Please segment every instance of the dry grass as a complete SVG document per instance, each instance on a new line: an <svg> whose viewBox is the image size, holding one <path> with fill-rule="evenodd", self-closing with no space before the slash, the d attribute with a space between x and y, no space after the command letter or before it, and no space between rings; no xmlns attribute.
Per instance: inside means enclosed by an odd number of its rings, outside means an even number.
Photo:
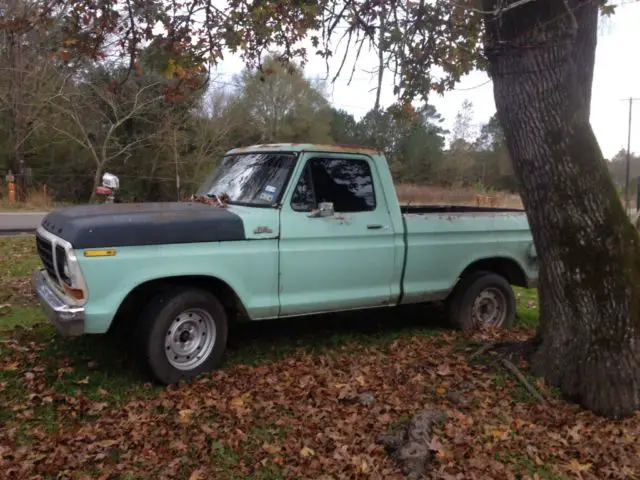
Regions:
<svg viewBox="0 0 640 480"><path fill-rule="evenodd" d="M10 203L8 200L6 191L2 191L0 197L0 210L18 210L41 211L50 211L61 205L54 201L44 187L39 189L35 189L29 192L25 202Z"/></svg>
<svg viewBox="0 0 640 480"><path fill-rule="evenodd" d="M410 184L397 184L396 189L401 204L424 204L428 205L439 204L462 205L477 205L477 204L511 208L524 208L519 195L505 192L497 192L493 194L481 193L472 188L451 188ZM5 191L0 197L0 210L15 210L48 211L55 209L61 205L53 200L43 188L30 192L26 202L13 204L9 203Z"/></svg>
<svg viewBox="0 0 640 480"><path fill-rule="evenodd" d="M396 189L401 204L424 204L429 205L438 204L461 205L475 205L479 204L510 208L524 208L519 195L505 192L498 192L491 194L478 192L472 188L451 188L432 186L424 186L412 184L397 184Z"/></svg>

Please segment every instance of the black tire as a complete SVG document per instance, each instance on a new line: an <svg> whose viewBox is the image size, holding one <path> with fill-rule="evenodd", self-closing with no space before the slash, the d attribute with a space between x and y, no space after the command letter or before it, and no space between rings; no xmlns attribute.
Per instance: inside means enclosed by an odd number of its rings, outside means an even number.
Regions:
<svg viewBox="0 0 640 480"><path fill-rule="evenodd" d="M224 307L214 295L206 291L192 288L166 289L155 296L143 310L137 327L136 336L137 349L143 365L154 379L164 385L174 384L182 380L192 380L202 373L213 370L219 365L226 348L228 333L228 320ZM185 353L183 357L197 363L191 368L187 363L178 368L169 361L169 355L177 362L178 356L173 356L175 346L186 344L175 339L177 334L180 339L180 329L184 329L183 334L190 328L195 329L195 333L186 333L193 339L185 340L186 343L193 341L196 348L199 342L206 341L205 354L201 348L192 353L193 360ZM172 325L176 325L175 331L171 331ZM200 340L205 335L208 340ZM214 327L210 328L212 320Z"/></svg>
<svg viewBox="0 0 640 480"><path fill-rule="evenodd" d="M456 286L448 301L448 313L449 321L454 327L464 331L475 331L482 327L482 322L477 315L473 315L474 304L481 294L494 298L488 302L499 304L504 313L496 318L494 326L500 328L512 328L515 322L516 310L516 302L512 287L505 278L500 275L491 272L479 271L470 274L462 278Z"/></svg>

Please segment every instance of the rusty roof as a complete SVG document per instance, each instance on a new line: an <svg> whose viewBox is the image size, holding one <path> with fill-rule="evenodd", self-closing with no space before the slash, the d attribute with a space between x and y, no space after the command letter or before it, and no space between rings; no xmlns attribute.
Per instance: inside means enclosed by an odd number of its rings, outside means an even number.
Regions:
<svg viewBox="0 0 640 480"><path fill-rule="evenodd" d="M299 152L304 151L342 153L352 153L375 154L380 153L378 149L371 147L359 145L339 144L324 144L302 143L273 143L269 144L260 144L236 148L227 152L227 154L233 154L254 152L283 151Z"/></svg>

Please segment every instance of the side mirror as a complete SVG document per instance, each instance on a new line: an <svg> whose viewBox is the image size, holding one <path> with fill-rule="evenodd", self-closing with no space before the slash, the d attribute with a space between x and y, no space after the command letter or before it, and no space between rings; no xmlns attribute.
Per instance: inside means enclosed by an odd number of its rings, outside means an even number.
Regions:
<svg viewBox="0 0 640 480"><path fill-rule="evenodd" d="M105 173L102 178L102 183L103 187L106 187L113 190L117 190L119 187L119 181L118 177L114 175L109 173Z"/></svg>
<svg viewBox="0 0 640 480"><path fill-rule="evenodd" d="M334 204L331 202L322 202L318 204L318 208L314 210L309 213L309 217L317 218L318 217L329 217L334 215Z"/></svg>

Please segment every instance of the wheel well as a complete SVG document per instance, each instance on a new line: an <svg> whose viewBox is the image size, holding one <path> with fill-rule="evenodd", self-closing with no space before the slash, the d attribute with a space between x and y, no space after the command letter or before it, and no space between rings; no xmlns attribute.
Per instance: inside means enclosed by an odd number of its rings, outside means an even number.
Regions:
<svg viewBox="0 0 640 480"><path fill-rule="evenodd" d="M528 284L526 275L524 271L517 262L511 259L502 257L498 257L496 258L483 259L472 263L461 273L459 278L462 278L472 273L480 271L488 271L502 276L512 285L523 287L527 287Z"/></svg>
<svg viewBox="0 0 640 480"><path fill-rule="evenodd" d="M194 275L192 276L176 276L152 280L139 285L126 296L117 311L111 326L109 330L115 330L127 325L131 325L131 318L136 317L141 310L156 294L166 289L178 287L192 287L206 290L215 295L225 308L231 322L239 316L247 316L246 310L240 299L233 289L225 282L215 277Z"/></svg>

